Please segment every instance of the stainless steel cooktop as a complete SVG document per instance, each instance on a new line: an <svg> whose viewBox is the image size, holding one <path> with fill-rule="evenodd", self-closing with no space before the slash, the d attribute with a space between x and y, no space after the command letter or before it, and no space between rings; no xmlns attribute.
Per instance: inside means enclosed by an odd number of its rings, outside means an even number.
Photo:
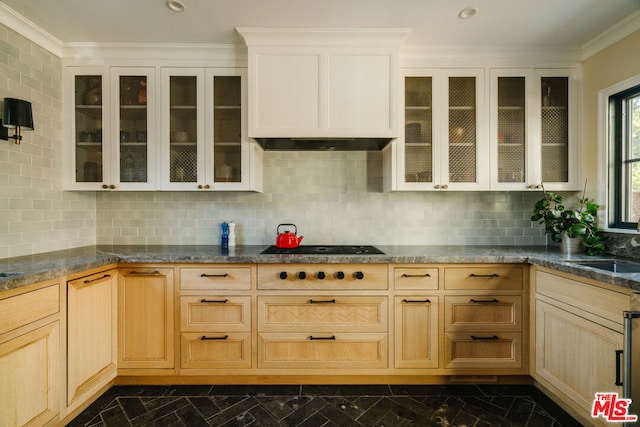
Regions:
<svg viewBox="0 0 640 427"><path fill-rule="evenodd" d="M271 246L264 250L261 254L295 254L328 255L384 255L384 253L374 246L366 245L305 245L295 248L278 248L275 246Z"/></svg>

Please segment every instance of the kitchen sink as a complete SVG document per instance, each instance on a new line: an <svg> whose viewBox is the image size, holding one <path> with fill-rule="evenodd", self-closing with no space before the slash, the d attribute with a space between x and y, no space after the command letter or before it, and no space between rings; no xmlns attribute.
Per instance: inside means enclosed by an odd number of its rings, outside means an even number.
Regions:
<svg viewBox="0 0 640 427"><path fill-rule="evenodd" d="M640 273L640 262L629 261L625 260L583 260L579 261L571 261L572 263L581 265L587 267L619 273Z"/></svg>

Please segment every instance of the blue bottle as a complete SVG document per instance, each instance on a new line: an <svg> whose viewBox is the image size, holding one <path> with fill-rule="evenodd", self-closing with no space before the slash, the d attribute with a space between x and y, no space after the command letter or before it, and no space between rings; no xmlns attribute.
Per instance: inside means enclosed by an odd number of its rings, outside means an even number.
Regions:
<svg viewBox="0 0 640 427"><path fill-rule="evenodd" d="M221 234L221 248L223 249L227 249L228 251L229 243L229 227L227 223L223 222L221 225L222 229Z"/></svg>

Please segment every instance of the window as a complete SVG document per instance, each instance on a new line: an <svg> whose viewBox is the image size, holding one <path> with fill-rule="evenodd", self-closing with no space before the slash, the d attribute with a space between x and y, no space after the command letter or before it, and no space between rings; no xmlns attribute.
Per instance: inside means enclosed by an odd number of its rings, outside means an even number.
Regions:
<svg viewBox="0 0 640 427"><path fill-rule="evenodd" d="M640 217L640 84L609 96L609 129L610 149L609 182L610 209L609 227L614 228L637 228Z"/></svg>

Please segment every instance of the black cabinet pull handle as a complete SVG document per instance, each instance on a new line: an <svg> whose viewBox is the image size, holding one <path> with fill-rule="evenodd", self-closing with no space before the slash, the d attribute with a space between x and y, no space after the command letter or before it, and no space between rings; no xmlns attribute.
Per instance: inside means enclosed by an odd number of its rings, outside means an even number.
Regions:
<svg viewBox="0 0 640 427"><path fill-rule="evenodd" d="M204 273L200 275L200 277L207 278L224 278L229 276L230 275L226 273L222 274L208 274Z"/></svg>
<svg viewBox="0 0 640 427"><path fill-rule="evenodd" d="M499 340L499 337L496 335L495 335L488 337L480 337L471 335L471 339L474 340Z"/></svg>
<svg viewBox="0 0 640 427"><path fill-rule="evenodd" d="M203 336L199 339L204 340L226 340L228 339L228 335L226 335L222 337L211 337Z"/></svg>
<svg viewBox="0 0 640 427"><path fill-rule="evenodd" d="M227 303L228 301L228 299L220 300L213 300L201 299L200 302L203 303Z"/></svg>
<svg viewBox="0 0 640 427"><path fill-rule="evenodd" d="M402 274L401 278L402 277L405 278L409 278L426 277L431 277L430 274L426 273L424 274Z"/></svg>
<svg viewBox="0 0 640 427"><path fill-rule="evenodd" d="M469 277L474 278L495 278L500 277L499 275L495 273L491 274L477 274L471 273L469 276Z"/></svg>
<svg viewBox="0 0 640 427"><path fill-rule="evenodd" d="M615 381L615 385L618 386L623 386L623 383L621 379L621 364L622 360L623 350L615 350L616 360L615 374L616 376Z"/></svg>
<svg viewBox="0 0 640 427"><path fill-rule="evenodd" d="M309 336L309 340L313 341L314 340L334 340L335 342L336 338L334 334L333 336L327 337L319 337Z"/></svg>
<svg viewBox="0 0 640 427"><path fill-rule="evenodd" d="M421 300L411 300L403 299L402 302L406 304L407 303L429 303L430 305L431 301L429 299Z"/></svg>
<svg viewBox="0 0 640 427"><path fill-rule="evenodd" d="M335 304L336 302L336 300L335 299L329 300L315 300L311 299L307 302L310 304Z"/></svg>
<svg viewBox="0 0 640 427"><path fill-rule="evenodd" d="M482 300L470 299L470 303L499 303L499 300L497 299L486 300Z"/></svg>
<svg viewBox="0 0 640 427"><path fill-rule="evenodd" d="M84 280L84 284L87 284L102 280L111 277L111 275L107 274L97 278L89 279Z"/></svg>
<svg viewBox="0 0 640 427"><path fill-rule="evenodd" d="M154 271L146 271L148 272L142 271L143 272L137 271L132 271L127 274L134 275L159 275L160 273L160 272L156 270Z"/></svg>

